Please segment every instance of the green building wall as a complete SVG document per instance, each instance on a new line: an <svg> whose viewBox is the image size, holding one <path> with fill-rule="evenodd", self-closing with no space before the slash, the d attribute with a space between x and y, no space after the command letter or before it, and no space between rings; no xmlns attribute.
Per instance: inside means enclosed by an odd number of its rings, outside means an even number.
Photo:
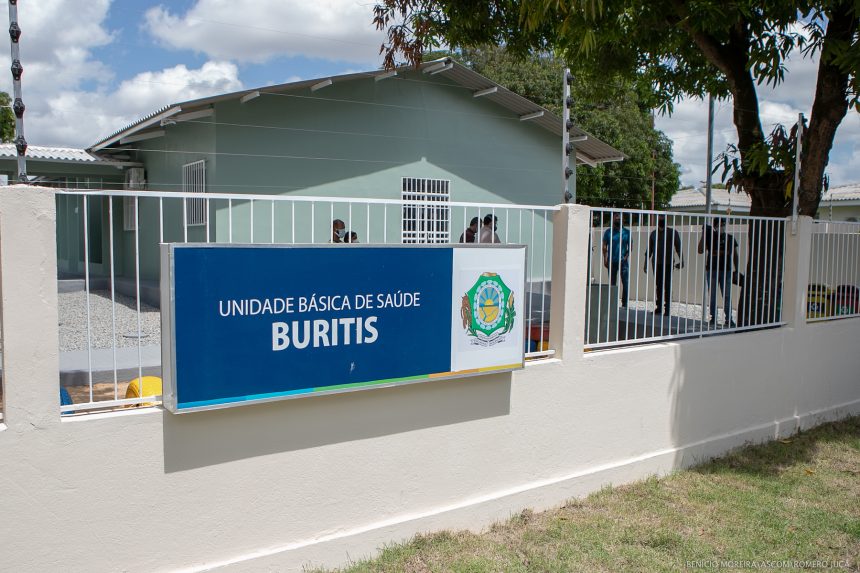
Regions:
<svg viewBox="0 0 860 573"><path fill-rule="evenodd" d="M264 94L242 104L238 98L214 103L213 116L166 126L164 136L134 143L133 160L145 165L148 191L182 191L182 166L205 159L207 193L387 199L400 200L403 177L450 180L450 202L551 205L561 202L560 138L490 101L473 97L472 91L441 77L415 72L376 82L372 77L337 83L312 93L306 88L283 94ZM322 201L297 203L233 200L231 217L226 200L209 200L209 239L215 241L321 243L330 240L332 218L340 218L366 242L400 242L401 208L359 204L347 205ZM162 231L166 242L184 241L181 199L140 198L138 208L141 280L158 279L158 244ZM528 243L532 253L546 253L546 275L550 272L552 228L543 215L497 208L501 240ZM123 200L113 200L117 276L135 277L135 232L123 230ZM486 215L485 210L451 208L450 237L455 242L472 217ZM187 241L206 241L207 227L189 226ZM532 276L545 276L542 259L534 257ZM73 226L62 232L73 242ZM108 272L107 267L93 267L92 272ZM163 221L159 221L159 205L163 206Z"/></svg>

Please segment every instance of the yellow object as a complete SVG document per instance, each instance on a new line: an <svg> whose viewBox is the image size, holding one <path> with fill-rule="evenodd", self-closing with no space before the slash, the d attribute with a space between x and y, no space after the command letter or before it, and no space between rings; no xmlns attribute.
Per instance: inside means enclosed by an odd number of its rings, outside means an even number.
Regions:
<svg viewBox="0 0 860 573"><path fill-rule="evenodd" d="M162 394L162 378L154 376L145 376L141 378L136 378L131 381L127 387L125 399L150 396L158 396ZM152 406L157 405L153 402L139 404L139 406ZM141 395L140 382L142 380L143 393Z"/></svg>
<svg viewBox="0 0 860 573"><path fill-rule="evenodd" d="M810 284L808 288L807 301L807 318L818 318L832 316L831 291L827 286L818 284Z"/></svg>

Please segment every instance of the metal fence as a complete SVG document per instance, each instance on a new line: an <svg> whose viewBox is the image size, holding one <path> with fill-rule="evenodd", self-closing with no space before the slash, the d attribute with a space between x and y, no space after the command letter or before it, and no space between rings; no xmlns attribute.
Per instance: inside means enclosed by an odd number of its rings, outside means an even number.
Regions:
<svg viewBox="0 0 860 573"><path fill-rule="evenodd" d="M587 350L686 337L696 337L778 326L782 324L782 290L784 265L785 219L613 209L593 209L589 249L589 283L587 287L585 346Z"/></svg>
<svg viewBox="0 0 860 573"><path fill-rule="evenodd" d="M199 193L58 190L57 195L57 241L59 286L61 413L131 407L159 402L161 373L159 292L159 242L322 244L334 241L333 221L343 221L345 243L401 243L404 236L422 236L422 225L431 225L435 242L439 242L438 202L206 193L202 200ZM527 244L526 357L531 360L555 354L549 346L549 322L551 298L552 216L558 207L522 205L446 202L446 242L509 243ZM204 202L205 216L190 221L188 199ZM419 215L432 212L433 220L424 221ZM415 215L404 221L404 212Z"/></svg>
<svg viewBox="0 0 860 573"><path fill-rule="evenodd" d="M860 235L860 223L849 222L814 221L811 242L809 282L807 293L807 321L811 322L837 319L860 315Z"/></svg>

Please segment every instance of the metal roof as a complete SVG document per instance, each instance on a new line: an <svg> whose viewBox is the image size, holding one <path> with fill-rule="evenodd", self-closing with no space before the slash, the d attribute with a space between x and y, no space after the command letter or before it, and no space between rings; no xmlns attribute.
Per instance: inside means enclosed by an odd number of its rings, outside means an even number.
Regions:
<svg viewBox="0 0 860 573"><path fill-rule="evenodd" d="M860 184L849 184L831 188L823 194L821 202L860 201Z"/></svg>
<svg viewBox="0 0 860 573"><path fill-rule="evenodd" d="M675 209L693 207L704 207L706 199L705 195L706 191L704 188L696 187L695 188L681 189L674 194L670 200L670 208ZM737 208L744 208L749 209L751 205L751 199L746 193L730 192L725 189L719 188L712 188L712 205L731 206Z"/></svg>
<svg viewBox="0 0 860 573"><path fill-rule="evenodd" d="M677 190L670 200L670 209L679 209L705 206L705 189L700 187ZM725 206L749 210L751 203L751 199L746 193L730 192L721 188L712 188L712 205ZM860 202L860 184L849 184L841 186L834 187L823 193L820 203L841 202Z"/></svg>
<svg viewBox="0 0 860 573"><path fill-rule="evenodd" d="M192 112L207 108L218 102L241 98L256 93L279 93L308 89L319 82L329 80L333 83L338 83L377 77L392 74L390 70L376 70L335 76L331 76L239 91L168 105L99 140L90 147L89 151L98 151L136 133L160 124L162 119L182 113ZM444 77L474 91L496 88L496 92L481 96L518 115L543 114L527 120L560 137L563 132L562 119L545 108L511 91L450 58L421 63L420 69L425 70L430 67L445 68L437 72ZM575 126L571 131L571 137L586 137L585 141L576 142L577 159L580 163L595 164L612 161L619 161L625 158L623 153ZM398 72L415 72L414 66L397 68Z"/></svg>
<svg viewBox="0 0 860 573"><path fill-rule="evenodd" d="M86 164L93 165L106 165L122 167L125 163L100 157L82 149L59 147L49 147L28 145L26 152L26 159L46 161L52 162ZM17 151L14 144L0 144L0 159L17 159Z"/></svg>

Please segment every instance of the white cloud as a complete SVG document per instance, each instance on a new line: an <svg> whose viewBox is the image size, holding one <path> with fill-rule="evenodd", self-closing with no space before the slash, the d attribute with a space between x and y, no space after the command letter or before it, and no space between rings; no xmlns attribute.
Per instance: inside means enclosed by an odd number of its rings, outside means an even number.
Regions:
<svg viewBox="0 0 860 573"><path fill-rule="evenodd" d="M159 71L144 72L123 81L114 88L109 87L116 76L107 64L94 58L92 49L111 44L115 36L104 24L112 0L91 0L85 3L74 0L42 0L38 2L19 3L19 22L22 29L21 58L25 70L22 79L23 98L27 108L25 116L25 135L30 145L47 145L84 147L141 116L167 104L233 90L241 89L237 65L227 62L208 62L196 70L180 65ZM12 93L10 74L1 74L0 89ZM9 66L8 50L3 57Z"/></svg>
<svg viewBox="0 0 860 573"><path fill-rule="evenodd" d="M706 178L708 106L707 101L688 99L677 104L671 117L657 117L655 126L663 131L673 141L674 160L681 165L681 172L682 185L697 185ZM737 142L732 121L731 101L725 102L715 102L715 119L713 147L715 157L725 149L729 143ZM719 181L719 171L714 177L714 181Z"/></svg>
<svg viewBox="0 0 860 573"><path fill-rule="evenodd" d="M21 58L24 71L22 78L23 99L27 108L25 116L25 136L32 145L80 145L84 143L77 131L91 132L95 126L105 124L102 110L94 106L91 98L78 96L76 92L85 81L95 82L95 90L103 90L113 78L113 73L105 64L93 58L92 49L112 43L114 37L103 25L112 0L93 0L83 3L73 0L45 0L38 2L18 3L18 18L22 33L20 46ZM0 89L12 94L12 77L8 74L0 74ZM62 119L56 115L55 108L69 109ZM5 51L0 62L10 63L9 51Z"/></svg>
<svg viewBox="0 0 860 573"><path fill-rule="evenodd" d="M91 58L91 49L109 44L114 40L112 34L101 25L107 14L112 0L92 0L85 2L70 0L43 0L39 2L23 2L18 4L19 23L22 30L20 49L22 62L25 70L23 77L26 96L33 88L38 94L44 88L56 89L78 85L83 79L92 78L111 79L111 71L102 63ZM5 73L2 80L11 88L11 79Z"/></svg>
<svg viewBox="0 0 860 573"><path fill-rule="evenodd" d="M188 69L183 64L157 72L145 72L121 83L116 90L95 92L69 91L50 98L34 113L27 113L27 126L28 140L35 145L53 144L84 147L128 124L132 121L165 105L178 102L241 89L242 85L238 78L238 69L235 64L222 62L208 62L198 69Z"/></svg>
<svg viewBox="0 0 860 573"><path fill-rule="evenodd" d="M708 109L707 101L688 99L677 104L671 117L657 117L657 128L663 130L674 142L674 155L682 170L682 183L686 185L697 185L706 178L707 123ZM758 87L760 115L764 131L769 134L776 122L788 126L795 122L799 112L803 112L808 119L813 99L817 76L818 59L810 60L797 55L787 63L786 81L775 88L763 85ZM832 186L860 181L860 174L855 167L860 156L860 115L850 110L837 131L828 171ZM737 141L736 131L732 119L733 113L731 100L716 103L717 114L715 118L714 151L715 157L725 150L727 145ZM720 181L721 170L714 175L714 181Z"/></svg>
<svg viewBox="0 0 860 573"><path fill-rule="evenodd" d="M195 99L216 94L240 90L243 86L238 77L238 69L235 64L227 62L210 62L204 64L201 68L189 70L184 64L156 72L144 72L129 80L123 81L111 97L117 99L117 105L123 109L137 109L139 114L144 110L153 110L166 104Z"/></svg>
<svg viewBox="0 0 860 573"><path fill-rule="evenodd" d="M235 0L197 0L196 4L184 14L175 14L163 5L147 10L145 28L155 37L168 47L204 53L211 58L260 63L277 56L302 56L332 60L354 62L376 67L382 62L378 52L385 35L373 27L371 4L362 0L256 0L242 4L240 13Z"/></svg>

